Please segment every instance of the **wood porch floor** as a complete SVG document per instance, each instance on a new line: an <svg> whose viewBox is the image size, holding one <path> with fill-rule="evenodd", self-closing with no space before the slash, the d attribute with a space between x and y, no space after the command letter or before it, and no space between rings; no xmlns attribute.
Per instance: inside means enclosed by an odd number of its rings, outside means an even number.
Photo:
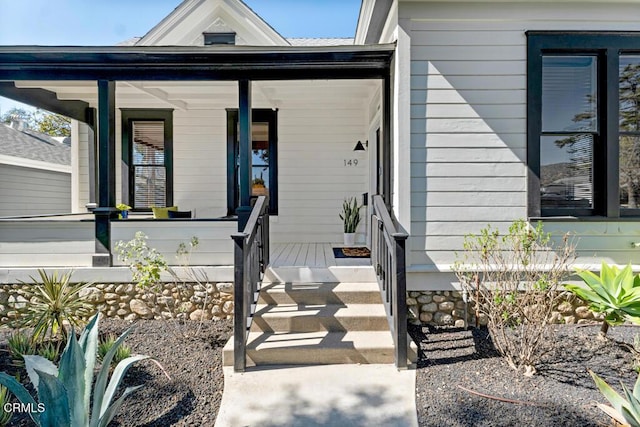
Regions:
<svg viewBox="0 0 640 427"><path fill-rule="evenodd" d="M370 258L340 258L336 259L333 252L333 247L339 247L342 245L327 243L280 243L271 245L270 263L270 267L314 267L351 266L367 266L371 265Z"/></svg>

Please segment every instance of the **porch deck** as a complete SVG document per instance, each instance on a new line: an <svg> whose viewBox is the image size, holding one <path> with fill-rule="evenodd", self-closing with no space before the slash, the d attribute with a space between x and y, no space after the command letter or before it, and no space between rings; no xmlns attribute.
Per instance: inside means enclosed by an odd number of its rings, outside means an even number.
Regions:
<svg viewBox="0 0 640 427"><path fill-rule="evenodd" d="M270 265L272 268L287 267L303 267L322 268L338 266L370 266L370 258L336 258L332 248L343 246L338 244L324 243L278 243L272 244L270 258Z"/></svg>

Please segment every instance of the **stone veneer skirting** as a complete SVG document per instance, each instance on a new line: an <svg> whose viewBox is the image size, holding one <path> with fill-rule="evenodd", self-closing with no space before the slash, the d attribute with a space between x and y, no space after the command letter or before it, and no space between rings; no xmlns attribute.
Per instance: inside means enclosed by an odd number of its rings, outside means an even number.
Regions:
<svg viewBox="0 0 640 427"><path fill-rule="evenodd" d="M465 304L460 291L413 291L408 293L407 300L410 321L415 324L463 327L465 326ZM580 324L602 320L600 314L591 312L585 302L570 294L565 294L552 315L552 323ZM475 313L470 305L466 313L469 326L475 325L476 321ZM480 325L486 325L488 321L486 315L480 314L479 319Z"/></svg>
<svg viewBox="0 0 640 427"><path fill-rule="evenodd" d="M161 291L153 293L140 288L133 284L97 284L87 288L81 292L82 297L97 307L105 316L133 320L137 319L188 318L195 320L216 318L221 319L232 317L233 313L233 283L202 284L182 283L163 283ZM15 307L28 302L24 296L24 289L34 285L28 284L9 284L0 286L0 325L16 317Z"/></svg>

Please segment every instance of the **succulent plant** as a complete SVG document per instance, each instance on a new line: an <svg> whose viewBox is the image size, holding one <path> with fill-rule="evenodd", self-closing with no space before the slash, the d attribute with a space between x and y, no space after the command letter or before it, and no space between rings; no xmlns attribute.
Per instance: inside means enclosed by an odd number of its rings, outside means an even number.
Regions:
<svg viewBox="0 0 640 427"><path fill-rule="evenodd" d="M344 233L355 233L359 224L361 220L360 213L360 209L363 207L358 205L355 197L344 200L342 208L342 212L338 215L343 222L344 228Z"/></svg>
<svg viewBox="0 0 640 427"><path fill-rule="evenodd" d="M98 343L98 325L100 313L93 317L80 336L79 341L73 333L69 334L67 344L61 356L59 366L40 356L30 355L24 356L27 373L38 395L38 403L16 379L4 373L0 373L0 382L24 404L31 408L30 416L37 425L43 427L106 427L113 418L126 398L142 386L128 387L116 401L112 403L119 385L130 366L140 360L149 359L149 356L137 355L129 357L119 362L109 380L110 364L118 348L132 329L130 328L121 335L104 357L102 365L94 382L94 372Z"/></svg>
<svg viewBox="0 0 640 427"><path fill-rule="evenodd" d="M589 371L598 388L607 400L611 403L612 407L605 405L599 404L598 407L621 424L625 425L629 425L633 427L640 427L640 375L637 380L631 393L623 383L622 386L626 399L624 398L609 386L605 381L592 371Z"/></svg>

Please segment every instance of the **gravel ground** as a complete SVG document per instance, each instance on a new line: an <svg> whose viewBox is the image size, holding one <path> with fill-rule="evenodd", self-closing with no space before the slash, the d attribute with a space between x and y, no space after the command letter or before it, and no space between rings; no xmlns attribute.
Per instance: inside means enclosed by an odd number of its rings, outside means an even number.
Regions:
<svg viewBox="0 0 640 427"><path fill-rule="evenodd" d="M527 378L513 370L497 354L485 329L477 330L441 329L411 326L410 332L420 347L417 375L416 398L420 426L532 426L612 426L611 420L596 407L596 403L606 403L587 371L591 369L602 377L616 389L620 391L620 380L631 387L638 375L633 371L633 355L625 344L632 344L634 335L640 333L640 329L628 326L611 327L608 334L609 340L604 341L596 338L599 326L558 325L555 349L547 355L533 378ZM511 403L476 395L472 391L495 397L519 401Z"/></svg>
<svg viewBox="0 0 640 427"><path fill-rule="evenodd" d="M198 324L192 321L186 326L181 327L165 321L157 320L144 320L136 322L135 329L124 342L131 347L134 354L143 354L151 356L159 362L171 378L170 381L153 362L147 361L139 362L129 370L122 385L129 386L144 384L144 387L128 397L118 414L110 426L131 427L143 426L148 427L181 426L213 426L220 405L223 389L222 348L232 333L232 324L230 320L204 322L199 334L192 336ZM113 319L102 319L100 323L100 334L112 332L118 335L131 325L127 321ZM10 425L17 426L33 426L28 417L14 417ZM9 362L5 352L0 352L0 371L7 370L5 365ZM0 350L4 349L5 345L4 339L0 345Z"/></svg>

